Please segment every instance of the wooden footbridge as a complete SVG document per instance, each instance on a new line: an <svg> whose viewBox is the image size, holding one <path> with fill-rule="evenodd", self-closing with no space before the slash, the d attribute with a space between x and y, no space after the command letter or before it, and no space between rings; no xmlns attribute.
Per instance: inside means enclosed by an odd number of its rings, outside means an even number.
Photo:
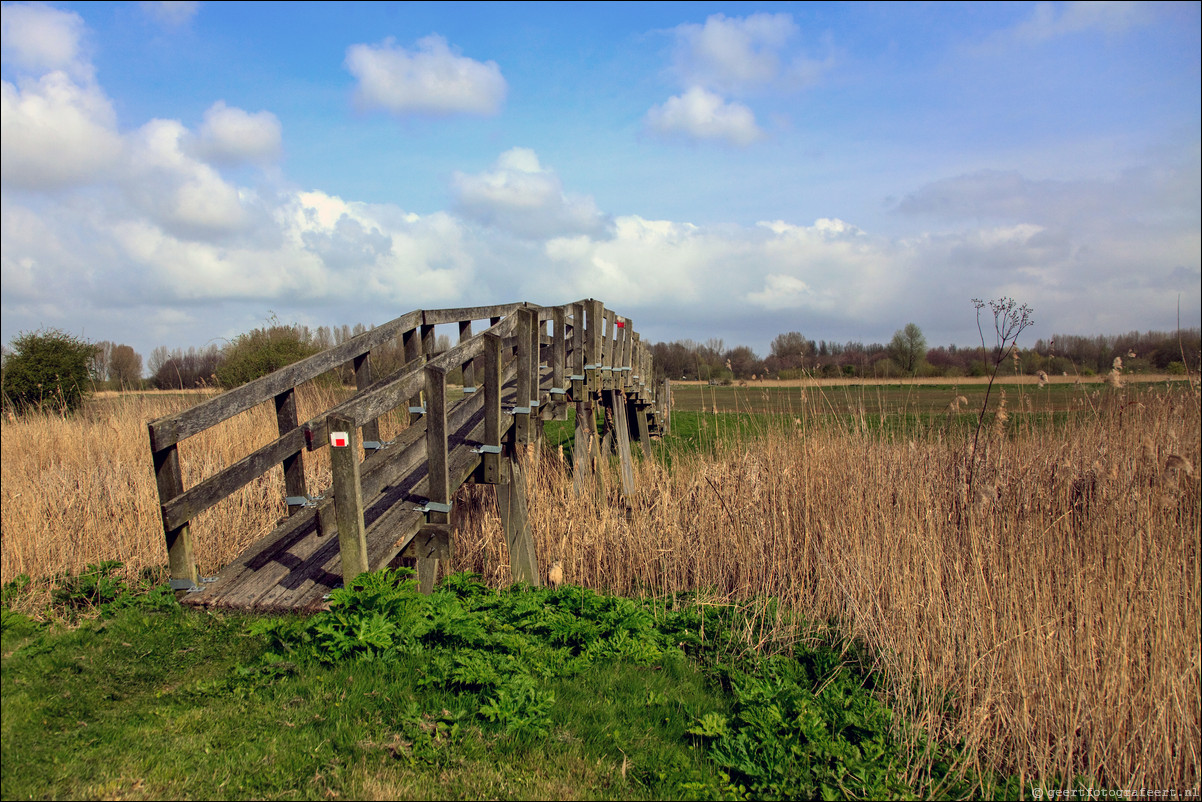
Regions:
<svg viewBox="0 0 1202 802"><path fill-rule="evenodd" d="M574 469L578 478L587 475L598 455L613 442L621 459L624 490L631 492L630 440L637 437L647 449L651 433L667 427L667 384L657 393L650 354L628 320L591 299L555 307L520 304L411 312L334 347L176 414L148 424L172 582L186 604L272 611L319 609L328 593L348 579L406 557L415 559L420 587L428 593L451 547L450 515L456 490L467 481L497 485L498 509L509 547L513 579L539 584L538 561L526 522L524 482L518 454L540 441L543 420L567 420L569 405L575 405ZM190 520L275 467L282 465L289 516L213 577L201 579L196 568ZM269 400L274 401L279 438L189 488L183 488L178 443ZM346 363L353 368L357 389L352 397L302 424L297 419L296 388ZM330 447L332 487L311 494L304 473L304 453ZM378 381L372 375L371 351L400 337L407 365ZM379 418L406 406L411 422L392 442L381 442ZM457 324L459 344L436 354L435 325ZM447 374L459 370L464 378L461 398L448 398ZM598 406L604 411L610 437L599 438L595 427ZM476 335L471 330L476 321L488 324Z"/></svg>

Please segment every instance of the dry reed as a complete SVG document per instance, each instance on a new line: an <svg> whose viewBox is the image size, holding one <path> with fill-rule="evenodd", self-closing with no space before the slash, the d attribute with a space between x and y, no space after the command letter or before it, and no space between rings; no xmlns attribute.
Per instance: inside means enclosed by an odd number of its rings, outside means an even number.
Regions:
<svg viewBox="0 0 1202 802"><path fill-rule="evenodd" d="M790 427L712 456L676 456L672 470L647 459L637 465L637 497L623 501L612 465L584 495L576 495L564 461L548 455L530 471L529 509L544 572L555 560L565 582L632 594L702 589L736 601L776 596L784 608L816 622L837 618L876 650L897 691L893 701L909 720L948 742L962 741L981 766L1047 781L1082 776L1109 787L1196 788L1202 773L1199 667L1202 663L1199 549L1199 407L1196 389L1166 391L1121 390L1108 400L1084 396L1078 421L1053 428L1023 426L1020 411L997 424L972 456L961 436L890 440L864 427ZM146 432L147 421L194 404L189 397L125 396L95 404L74 420L39 415L2 423L2 578L7 583L21 573L46 580L105 559L120 559L131 573L164 565L166 558ZM202 572L213 572L274 525L286 513L278 468L192 523ZM268 403L180 446L187 487L273 438L274 414ZM488 487L467 488L452 568L479 571L494 586L508 583L508 556ZM309 388L300 395L301 419L330 404L330 391ZM310 488L328 487L328 465L306 454ZM978 460L972 491L962 488L970 455ZM820 418L824 401L818 396L800 417ZM404 424L386 424L385 438Z"/></svg>

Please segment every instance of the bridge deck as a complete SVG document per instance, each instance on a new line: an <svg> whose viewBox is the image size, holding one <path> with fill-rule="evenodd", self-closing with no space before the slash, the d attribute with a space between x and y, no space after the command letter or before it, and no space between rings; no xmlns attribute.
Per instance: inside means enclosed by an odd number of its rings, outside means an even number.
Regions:
<svg viewBox="0 0 1202 802"><path fill-rule="evenodd" d="M182 601L189 605L271 612L318 610L325 606L325 596L343 582L333 502L328 496L285 519L274 531L252 544L199 592L188 594ZM424 416L401 433L396 442L368 457L361 463L368 561L372 571L385 567L407 546L427 519L417 507L427 500L426 426ZM482 460L473 450L484 438L483 396L479 393L464 398L448 408L448 457L451 486L456 489L468 479ZM503 411L501 417L502 436L513 426L513 415ZM516 392L511 381L503 397L511 406Z"/></svg>

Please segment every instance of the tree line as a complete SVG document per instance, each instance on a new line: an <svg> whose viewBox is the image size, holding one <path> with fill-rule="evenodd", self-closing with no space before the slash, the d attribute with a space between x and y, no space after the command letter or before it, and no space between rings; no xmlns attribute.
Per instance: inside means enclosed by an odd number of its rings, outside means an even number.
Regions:
<svg viewBox="0 0 1202 802"><path fill-rule="evenodd" d="M711 339L702 344L689 340L656 343L651 346L658 377L679 380L708 380L721 382L762 378L795 379L803 376L829 378L969 377L990 375L997 363L990 348L951 345L929 348L921 329L912 322L896 332L889 343L855 341L837 342L809 339L797 331L780 334L772 341L769 354L762 358L745 345L726 349L721 339ZM1110 372L1116 357L1121 359L1124 372L1185 374L1187 365L1197 371L1202 350L1202 332L1197 327L1177 332L1151 331L1089 337L1059 334L1008 354L1014 370L1024 375L1098 375Z"/></svg>
<svg viewBox="0 0 1202 802"><path fill-rule="evenodd" d="M107 341L91 343L56 330L19 334L3 352L3 399L7 409L51 406L56 409L75 409L90 390L231 388L339 344L369 330L364 324L316 327L281 323L273 318L267 325L242 334L223 344L183 349L154 348L143 370L143 358L131 346ZM730 381L764 378L869 378L986 376L994 370L996 355L987 348L950 345L929 348L920 327L911 322L897 331L888 343L815 341L796 331L779 334L771 343L769 355L761 357L747 346L726 347L723 340L658 342L651 345L658 379ZM1153 372L1185 374L1187 366L1197 371L1202 353L1202 331L1193 328L1176 332L1151 331L1099 336L1058 335L1006 354L1014 371L1028 375L1094 375L1108 372L1118 357L1127 373ZM402 342L394 338L371 352L375 375L388 375L405 365ZM331 371L325 380L348 385L355 381L349 364ZM438 336L436 351L451 347L448 336Z"/></svg>

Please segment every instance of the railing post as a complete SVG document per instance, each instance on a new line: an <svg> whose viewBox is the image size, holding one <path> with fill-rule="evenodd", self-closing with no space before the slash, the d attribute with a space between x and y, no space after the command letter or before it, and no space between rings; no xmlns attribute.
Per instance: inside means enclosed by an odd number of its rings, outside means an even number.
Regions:
<svg viewBox="0 0 1202 802"><path fill-rule="evenodd" d="M200 586L190 528L188 522L174 529L168 529L164 520L164 531L168 555L169 573L172 589L185 590ZM153 451L153 456L157 487L161 505L184 492L177 447L173 444L161 450Z"/></svg>
<svg viewBox="0 0 1202 802"><path fill-rule="evenodd" d="M593 393L598 392L601 388L600 376L603 351L602 342L604 313L602 303L594 300L590 303L588 313L588 342L587 346L588 362L585 368L588 390Z"/></svg>
<svg viewBox="0 0 1202 802"><path fill-rule="evenodd" d="M464 394L469 394L476 391L476 382L474 360L470 360L462 367L463 385L463 390ZM462 343L468 340L472 337L472 320L459 321L459 342Z"/></svg>
<svg viewBox="0 0 1202 802"><path fill-rule="evenodd" d="M525 446L533 442L530 421L531 413L530 400L533 394L531 365L532 313L530 309L520 309L515 312L517 316L516 337L517 341L516 394L514 413L515 419L514 423L515 441L519 446Z"/></svg>
<svg viewBox="0 0 1202 802"><path fill-rule="evenodd" d="M373 380L373 372L370 357L370 352L354 357L353 364L357 390L361 391L370 386ZM380 440L379 423L377 418L363 424L361 428L361 436L364 443L374 442L379 444Z"/></svg>
<svg viewBox="0 0 1202 802"><path fill-rule="evenodd" d="M446 370L436 365L429 365L425 368L426 384L426 436L428 477L427 526L420 531L416 555L419 589L423 593L432 593L440 562L449 559L449 529L451 498L446 400Z"/></svg>
<svg viewBox="0 0 1202 802"><path fill-rule="evenodd" d="M353 420L332 414L327 420L331 441L331 464L334 500L344 587L349 586L357 576L370 570L367 560L364 514L364 503L362 493L358 430Z"/></svg>
<svg viewBox="0 0 1202 802"><path fill-rule="evenodd" d="M481 368L484 387L484 423L485 427L482 460L484 482L490 484L500 484L504 479L500 463L501 430L502 358L502 338L495 334L489 333L484 335L484 351Z"/></svg>
<svg viewBox="0 0 1202 802"><path fill-rule="evenodd" d="M422 344L417 328L402 332L402 337L406 363L410 363L422 356ZM411 426L421 418L422 403L420 391L409 399L408 404L410 414L409 421Z"/></svg>
<svg viewBox="0 0 1202 802"><path fill-rule="evenodd" d="M551 381L551 401L553 405L553 420L567 420L567 389L565 379L566 345L566 309L562 306L552 308L552 340L550 353Z"/></svg>
<svg viewBox="0 0 1202 802"><path fill-rule="evenodd" d="M304 472L303 451L284 458L281 464L284 472L286 498L294 500L307 498L307 486ZM281 437L299 426L295 395L295 388L290 388L284 392L274 396L278 432ZM290 516L303 509L304 502L296 503L288 503L288 511Z"/></svg>

